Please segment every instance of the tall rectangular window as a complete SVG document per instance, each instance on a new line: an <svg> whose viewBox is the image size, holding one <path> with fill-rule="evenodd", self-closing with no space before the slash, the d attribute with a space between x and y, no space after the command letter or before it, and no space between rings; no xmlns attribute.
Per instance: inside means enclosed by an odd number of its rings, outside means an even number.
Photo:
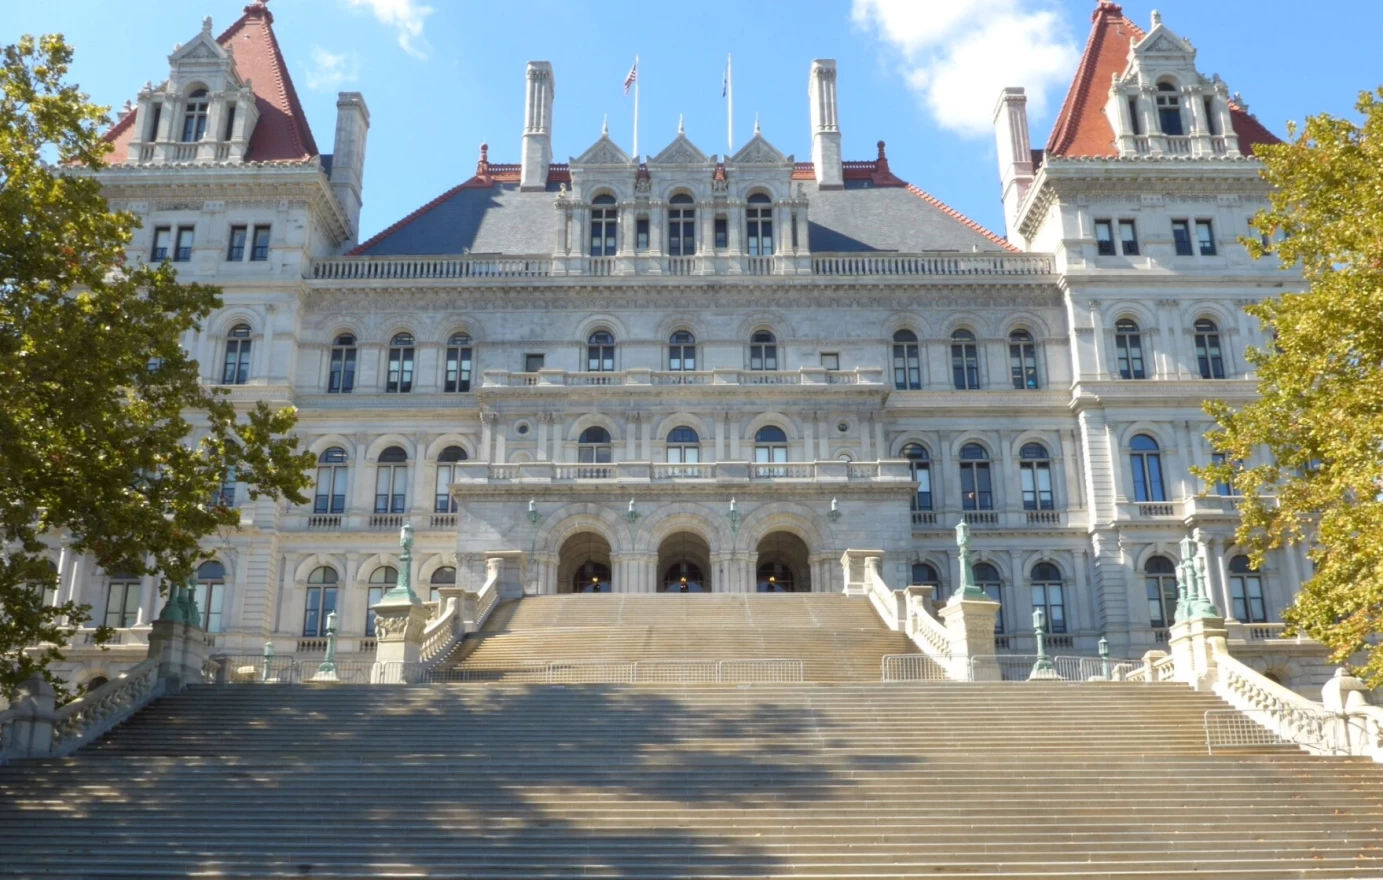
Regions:
<svg viewBox="0 0 1383 880"><path fill-rule="evenodd" d="M471 338L465 334L455 334L450 338L446 353L444 388L445 392L469 392L471 388L472 368L472 357Z"/></svg>
<svg viewBox="0 0 1383 880"><path fill-rule="evenodd" d="M303 637L319 637L325 634L326 619L336 609L337 587L333 586L308 588L306 595Z"/></svg>
<svg viewBox="0 0 1383 880"><path fill-rule="evenodd" d="M1111 220L1098 218L1095 222L1095 230L1097 246L1097 254L1102 255L1112 255L1116 254L1113 233L1113 225Z"/></svg>
<svg viewBox="0 0 1383 880"><path fill-rule="evenodd" d="M108 586L104 620L104 626L115 628L127 628L135 625L138 615L141 585L138 579L120 579L111 581Z"/></svg>
<svg viewBox="0 0 1383 880"><path fill-rule="evenodd" d="M206 632L216 633L222 631L223 617L224 584L219 582L199 582L194 587L194 596L198 610L200 614L203 628Z"/></svg>
<svg viewBox="0 0 1383 880"><path fill-rule="evenodd" d="M240 261L244 259L247 236L247 226L231 226L230 231L229 242L226 259L230 261Z"/></svg>
<svg viewBox="0 0 1383 880"><path fill-rule="evenodd" d="M190 261L192 252L194 233L194 227L178 227L176 234L176 243L173 258L174 262L185 262Z"/></svg>
<svg viewBox="0 0 1383 880"><path fill-rule="evenodd" d="M1212 256L1216 254L1216 247L1214 238L1212 220L1196 220L1196 226L1197 242L1200 255L1205 256Z"/></svg>
<svg viewBox="0 0 1383 880"><path fill-rule="evenodd" d="M716 216L714 223L714 232L715 242L714 247L718 250L722 250L728 248L728 222L726 217L722 216Z"/></svg>
<svg viewBox="0 0 1383 880"><path fill-rule="evenodd" d="M1132 256L1140 254L1136 231L1135 220L1119 220L1119 236L1121 241L1123 254L1127 256Z"/></svg>
<svg viewBox="0 0 1383 880"><path fill-rule="evenodd" d="M1213 489L1214 493L1219 496L1226 497L1232 496L1236 494L1231 482L1216 482ZM1212 452L1212 464L1217 465L1224 465L1227 461L1227 457L1225 453L1219 452Z"/></svg>
<svg viewBox="0 0 1383 880"><path fill-rule="evenodd" d="M250 257L251 261L264 261L268 259L271 226L255 226L253 232L253 239Z"/></svg>
<svg viewBox="0 0 1383 880"><path fill-rule="evenodd" d="M171 228L166 226L154 228L153 244L151 255L151 262L161 262L168 258L171 239Z"/></svg>
<svg viewBox="0 0 1383 880"><path fill-rule="evenodd" d="M375 513L405 513L405 506L407 479L407 466L402 464L395 465L380 465L377 471Z"/></svg>
<svg viewBox="0 0 1383 880"><path fill-rule="evenodd" d="M636 236L635 249L641 251L649 249L649 219L645 216L637 218L636 223Z"/></svg>
<svg viewBox="0 0 1383 880"><path fill-rule="evenodd" d="M1190 233L1190 225L1188 220L1172 220L1172 229L1176 256L1189 256L1194 255Z"/></svg>

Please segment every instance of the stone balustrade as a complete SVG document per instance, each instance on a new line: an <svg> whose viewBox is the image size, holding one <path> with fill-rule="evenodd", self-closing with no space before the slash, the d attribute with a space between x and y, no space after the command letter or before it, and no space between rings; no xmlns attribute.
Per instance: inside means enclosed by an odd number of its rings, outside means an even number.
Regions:
<svg viewBox="0 0 1383 880"><path fill-rule="evenodd" d="M907 461L887 460L872 462L853 462L826 460L766 464L741 461L687 464L670 464L635 461L600 464L538 461L506 464L467 461L454 464L454 485L575 483L580 482L611 482L623 484L646 484L684 481L726 483L762 482L871 483L910 484L913 478Z"/></svg>
<svg viewBox="0 0 1383 880"><path fill-rule="evenodd" d="M724 368L702 371L663 371L640 368L617 371L581 372L552 369L528 373L503 370L483 370L480 387L486 390L505 388L570 388L689 385L704 386L869 386L880 389L885 383L882 367L861 367L851 370L830 370L820 367L803 367L794 371L758 371Z"/></svg>

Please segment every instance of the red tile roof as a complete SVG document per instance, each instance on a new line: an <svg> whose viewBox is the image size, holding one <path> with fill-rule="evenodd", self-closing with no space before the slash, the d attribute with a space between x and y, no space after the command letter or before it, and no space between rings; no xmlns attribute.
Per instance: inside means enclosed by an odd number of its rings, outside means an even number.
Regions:
<svg viewBox="0 0 1383 880"><path fill-rule="evenodd" d="M1122 7L1111 0L1101 0L1092 14L1092 28L1076 75L1051 133L1046 149L1047 155L1062 157L1113 157L1118 155L1114 133L1104 113L1107 94L1112 77L1125 71L1131 46L1145 36L1145 32L1123 14ZM1250 156L1255 145L1280 143L1280 140L1235 104L1230 104L1232 125L1240 140L1240 151Z"/></svg>
<svg viewBox="0 0 1383 880"><path fill-rule="evenodd" d="M241 78L251 80L259 116L246 151L245 161L266 162L300 161L317 156L319 152L272 28L273 16L261 0L257 0L244 8L242 16L217 38L218 45L233 51L236 70ZM127 156L129 143L132 139L137 111L126 114L103 137L114 145L109 161L120 164Z"/></svg>

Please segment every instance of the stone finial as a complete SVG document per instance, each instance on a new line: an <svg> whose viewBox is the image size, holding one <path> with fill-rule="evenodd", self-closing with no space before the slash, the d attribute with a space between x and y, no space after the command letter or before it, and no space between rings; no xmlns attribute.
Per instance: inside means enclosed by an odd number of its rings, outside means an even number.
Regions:
<svg viewBox="0 0 1383 880"><path fill-rule="evenodd" d="M1162 17L1159 10L1154 9L1151 13L1151 19L1152 29L1161 26L1162 22Z"/></svg>
<svg viewBox="0 0 1383 880"><path fill-rule="evenodd" d="M679 114L678 130L678 134L681 135L685 134L684 123L684 118L683 114Z"/></svg>
<svg viewBox="0 0 1383 880"><path fill-rule="evenodd" d="M604 137L608 137L609 133L608 124L608 113L603 118L601 135Z"/></svg>
<svg viewBox="0 0 1383 880"><path fill-rule="evenodd" d="M480 146L480 154L476 168L476 177L488 177L489 170L488 155L488 144L483 142Z"/></svg>
<svg viewBox="0 0 1383 880"><path fill-rule="evenodd" d="M209 35L212 30L212 16L207 16L203 19L202 26L202 32Z"/></svg>
<svg viewBox="0 0 1383 880"><path fill-rule="evenodd" d="M877 143L877 158L880 160L886 160L886 144L884 140L879 140Z"/></svg>
<svg viewBox="0 0 1383 880"><path fill-rule="evenodd" d="M759 115L757 112L755 116L754 129L754 133L757 137L761 132Z"/></svg>

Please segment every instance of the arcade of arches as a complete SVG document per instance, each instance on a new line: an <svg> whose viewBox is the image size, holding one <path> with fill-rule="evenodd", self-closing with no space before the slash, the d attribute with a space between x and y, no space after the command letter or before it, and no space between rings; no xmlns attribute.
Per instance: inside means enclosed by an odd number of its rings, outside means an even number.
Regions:
<svg viewBox="0 0 1383 880"><path fill-rule="evenodd" d="M541 593L671 592L675 593L746 592L811 592L816 584L829 584L831 568L840 563L828 554L812 554L805 540L795 533L780 530L767 533L758 543L754 553L715 552L705 536L697 531L687 529L670 531L658 544L656 553L613 553L609 539L595 530L581 530L563 539L554 566L541 566L536 589Z"/></svg>

